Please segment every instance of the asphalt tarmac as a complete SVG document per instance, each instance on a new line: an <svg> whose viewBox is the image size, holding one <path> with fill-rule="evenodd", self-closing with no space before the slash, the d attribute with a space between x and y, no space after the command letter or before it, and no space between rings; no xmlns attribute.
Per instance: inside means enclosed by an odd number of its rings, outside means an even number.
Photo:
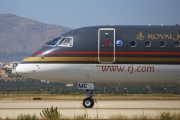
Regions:
<svg viewBox="0 0 180 120"><path fill-rule="evenodd" d="M2 100L0 102L0 117L2 118L6 118L7 116L11 118L16 118L18 115L23 114L35 114L40 117L40 112L42 112L42 109L46 108L50 108L51 106L56 107L58 107L58 111L62 114L62 116L74 117L74 116L87 114L89 119L90 118L96 118L97 116L100 118L107 118L111 116L118 115L123 115L131 117L132 116L136 115L157 116L161 114L162 112L167 111L172 112L176 112L180 113L180 101L170 100L155 100L151 101L145 100L131 100L111 101L97 101L94 106L93 108L85 109L82 104L82 101L66 101L62 100L54 101L31 100L33 101L23 100L17 100L19 101L13 100L10 101Z"/></svg>

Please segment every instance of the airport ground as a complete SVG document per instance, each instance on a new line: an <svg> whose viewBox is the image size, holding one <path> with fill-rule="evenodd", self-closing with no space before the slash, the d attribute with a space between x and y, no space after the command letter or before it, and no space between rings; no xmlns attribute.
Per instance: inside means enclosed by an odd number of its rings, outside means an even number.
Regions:
<svg viewBox="0 0 180 120"><path fill-rule="evenodd" d="M14 118L21 114L29 114L33 115L34 114L39 117L40 117L40 112L45 108L57 107L59 112L64 116L69 116L67 117L72 118L75 116L82 115L86 115L87 118L101 118L105 119L110 117L113 116L121 115L129 117L134 116L145 116L154 117L159 116L162 112L167 111L171 113L180 113L180 96L176 95L98 95L94 97L97 98L97 103L95 103L95 106L91 109L85 109L82 104L82 100L87 96L83 95L17 95L11 94L13 95L0 95L0 117L5 118L7 117ZM33 98L41 98L41 100L33 100Z"/></svg>

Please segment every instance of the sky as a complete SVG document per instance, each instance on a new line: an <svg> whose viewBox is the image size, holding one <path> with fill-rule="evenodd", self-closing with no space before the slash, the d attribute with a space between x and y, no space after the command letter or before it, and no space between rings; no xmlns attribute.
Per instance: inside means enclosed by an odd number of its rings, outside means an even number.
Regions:
<svg viewBox="0 0 180 120"><path fill-rule="evenodd" d="M148 24L155 25L171 25L180 24L180 0L0 0L0 14L13 14L38 21L49 24L53 24L71 28L78 28L87 26L106 25L150 25Z"/></svg>

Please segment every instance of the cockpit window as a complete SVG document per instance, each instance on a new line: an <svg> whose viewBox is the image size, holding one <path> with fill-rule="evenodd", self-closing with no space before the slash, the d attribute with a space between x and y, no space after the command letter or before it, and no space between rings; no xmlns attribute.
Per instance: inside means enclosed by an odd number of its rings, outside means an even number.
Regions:
<svg viewBox="0 0 180 120"><path fill-rule="evenodd" d="M56 43L62 38L60 37L56 38L55 38L47 43L45 44L48 45L56 45Z"/></svg>
<svg viewBox="0 0 180 120"><path fill-rule="evenodd" d="M72 47L73 45L73 38L71 37L65 37L59 42L59 46L68 47Z"/></svg>

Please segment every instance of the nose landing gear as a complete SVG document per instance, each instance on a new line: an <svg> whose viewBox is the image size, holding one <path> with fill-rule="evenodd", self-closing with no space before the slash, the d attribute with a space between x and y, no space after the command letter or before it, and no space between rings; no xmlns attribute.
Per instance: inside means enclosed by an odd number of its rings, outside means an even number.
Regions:
<svg viewBox="0 0 180 120"><path fill-rule="evenodd" d="M83 106L86 108L92 108L93 107L95 102L96 102L93 98L93 94L92 90L90 90L86 89L86 94L88 97L83 100Z"/></svg>
<svg viewBox="0 0 180 120"><path fill-rule="evenodd" d="M78 89L82 89L86 90L87 99L86 97L83 101L83 106L86 108L92 108L93 107L95 102L97 102L93 99L93 95L94 83L78 83Z"/></svg>

